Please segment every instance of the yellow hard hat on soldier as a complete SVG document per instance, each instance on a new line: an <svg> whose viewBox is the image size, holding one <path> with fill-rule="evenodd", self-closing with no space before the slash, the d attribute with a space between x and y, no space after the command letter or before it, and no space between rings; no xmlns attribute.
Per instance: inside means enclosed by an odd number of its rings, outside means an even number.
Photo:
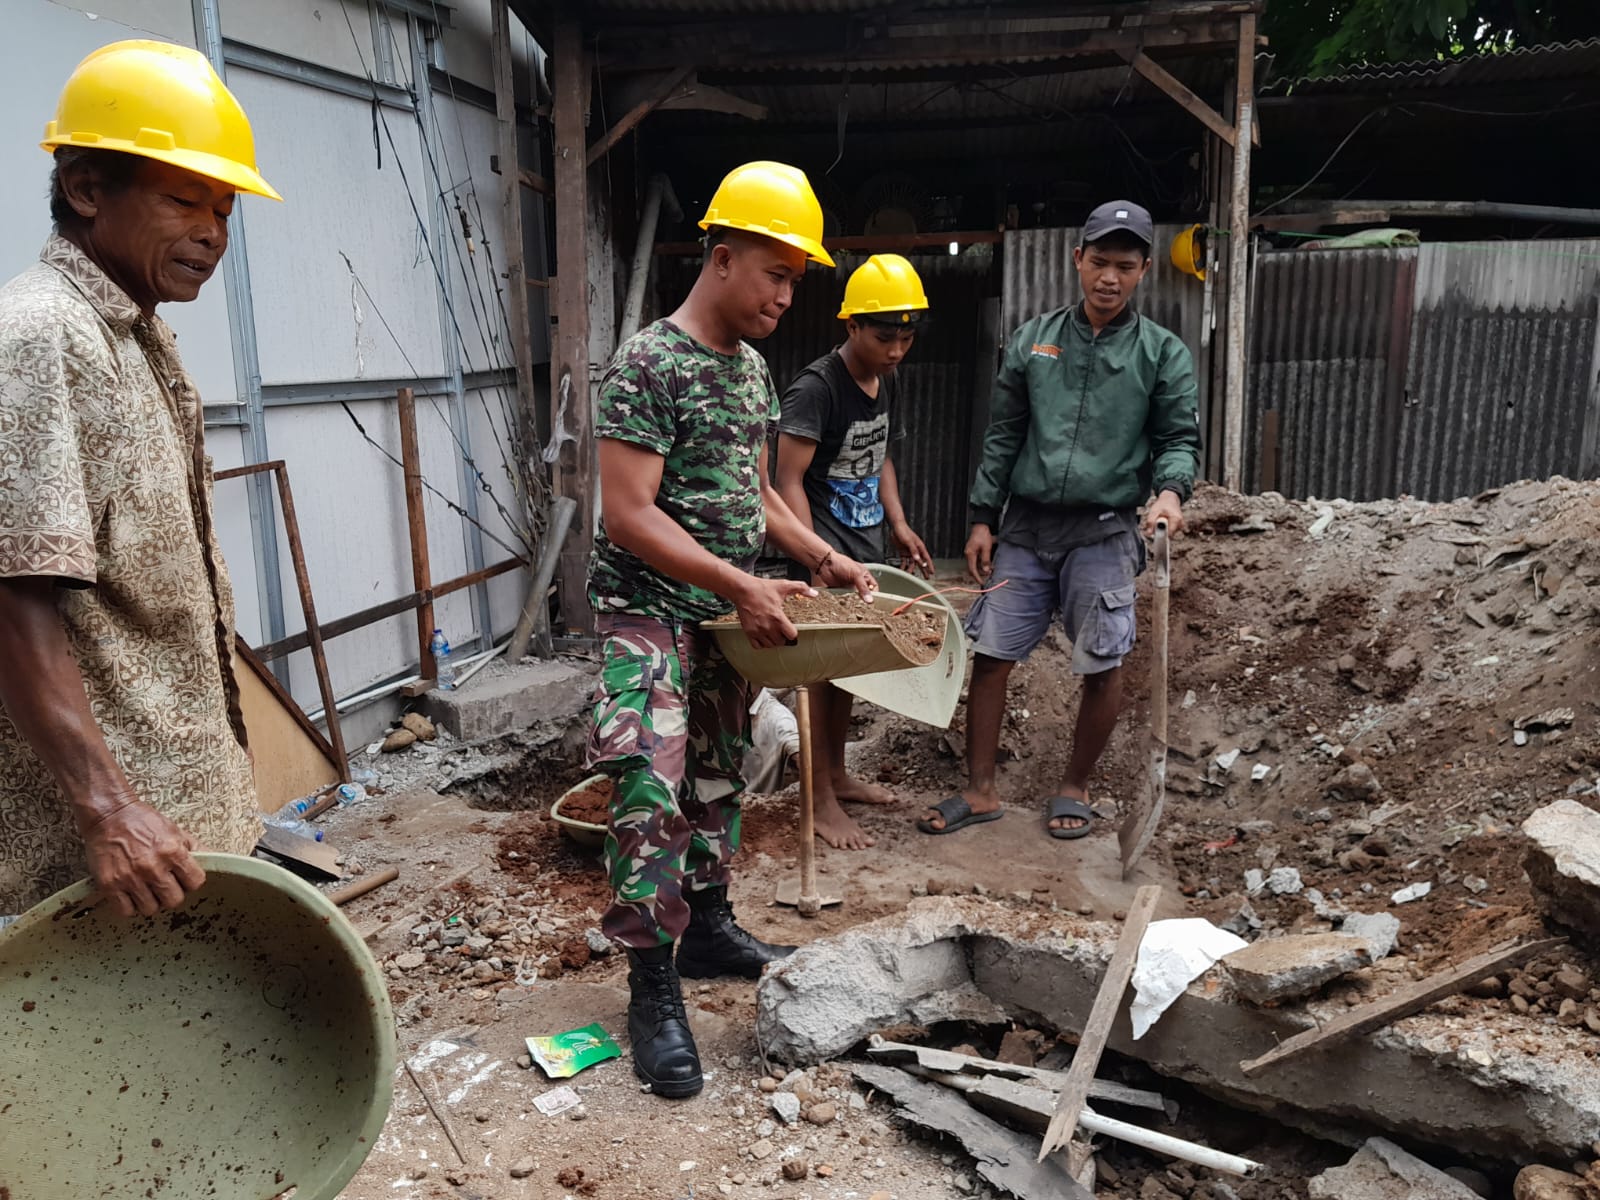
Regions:
<svg viewBox="0 0 1600 1200"><path fill-rule="evenodd" d="M821 206L805 174L797 168L779 162L760 161L743 164L730 172L719 185L698 228L718 226L759 234L803 250L809 259L831 267L835 263L822 244L824 221Z"/></svg>
<svg viewBox="0 0 1600 1200"><path fill-rule="evenodd" d="M873 316L911 323L915 312L928 309L929 305L922 281L910 262L899 254L876 254L854 271L847 282L839 318L844 319L854 316Z"/></svg>
<svg viewBox="0 0 1600 1200"><path fill-rule="evenodd" d="M66 146L117 151L154 159L221 182L241 191L282 200L257 170L253 133L244 111L202 54L190 48L158 41L134 40L112 43L90 54L79 64L62 90L55 118L48 123L42 147L51 151Z"/></svg>

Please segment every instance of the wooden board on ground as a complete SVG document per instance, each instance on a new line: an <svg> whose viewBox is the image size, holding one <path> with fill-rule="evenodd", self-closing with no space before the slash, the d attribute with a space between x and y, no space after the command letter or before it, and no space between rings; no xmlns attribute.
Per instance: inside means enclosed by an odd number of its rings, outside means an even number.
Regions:
<svg viewBox="0 0 1600 1200"><path fill-rule="evenodd" d="M1516 965L1565 942L1566 938L1550 938L1518 945L1504 944L1455 967L1412 983L1380 999L1347 1011L1324 1024L1296 1035L1262 1056L1239 1063L1241 1072L1248 1077L1282 1061L1297 1057L1315 1048L1325 1049L1349 1038L1370 1032L1417 1012L1438 1000L1451 996L1503 970Z"/></svg>
<svg viewBox="0 0 1600 1200"><path fill-rule="evenodd" d="M254 761L254 778L260 810L273 813L294 799L309 796L343 778L331 745L261 661L237 637L234 670L240 689L242 710Z"/></svg>
<svg viewBox="0 0 1600 1200"><path fill-rule="evenodd" d="M1039 1153L1040 1161L1071 1139L1088 1096L1113 1024L1119 1012L1145 931L1160 899L1161 889L1154 885L1139 888L1123 926L1120 938L1104 975L1064 1084L1055 1115L1043 1139Z"/></svg>

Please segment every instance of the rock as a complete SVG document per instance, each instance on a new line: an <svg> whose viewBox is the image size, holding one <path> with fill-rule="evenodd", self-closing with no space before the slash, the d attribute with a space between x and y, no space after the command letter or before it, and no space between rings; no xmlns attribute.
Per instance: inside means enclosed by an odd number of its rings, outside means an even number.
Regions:
<svg viewBox="0 0 1600 1200"><path fill-rule="evenodd" d="M1332 1168L1309 1181L1310 1200L1479 1200L1470 1188L1385 1139L1373 1137L1345 1166Z"/></svg>
<svg viewBox="0 0 1600 1200"><path fill-rule="evenodd" d="M1415 650L1408 646L1402 646L1388 656L1384 664L1386 670L1393 674L1403 674L1407 672L1415 672L1418 668L1418 656Z"/></svg>
<svg viewBox="0 0 1600 1200"><path fill-rule="evenodd" d="M534 1160L530 1157L524 1157L515 1161L509 1168L510 1178L521 1179L531 1176L537 1168Z"/></svg>
<svg viewBox="0 0 1600 1200"><path fill-rule="evenodd" d="M1353 655L1346 653L1337 660L1336 667L1338 673L1348 676L1354 674L1358 668L1358 662Z"/></svg>
<svg viewBox="0 0 1600 1200"><path fill-rule="evenodd" d="M1266 883L1266 874L1258 868L1251 868L1244 872L1244 883L1247 894L1251 896L1259 895Z"/></svg>
<svg viewBox="0 0 1600 1200"><path fill-rule="evenodd" d="M1263 923L1248 901L1244 899L1236 913L1221 924L1221 928L1238 936L1245 937L1251 932L1260 930Z"/></svg>
<svg viewBox="0 0 1600 1200"><path fill-rule="evenodd" d="M766 1139L762 1139L747 1147L747 1152L755 1161L762 1161L771 1155L774 1151L774 1147L771 1141Z"/></svg>
<svg viewBox="0 0 1600 1200"><path fill-rule="evenodd" d="M1281 867L1272 870L1266 881L1266 888L1272 895L1290 895L1300 893L1304 887L1299 871L1294 867Z"/></svg>
<svg viewBox="0 0 1600 1200"><path fill-rule="evenodd" d="M464 1168L455 1168L446 1171L445 1178L450 1185L458 1187L463 1186L469 1181L469 1174Z"/></svg>
<svg viewBox="0 0 1600 1200"><path fill-rule="evenodd" d="M525 1070L533 1068L533 1061L531 1055L523 1054L518 1056L516 1062L518 1067Z"/></svg>
<svg viewBox="0 0 1600 1200"><path fill-rule="evenodd" d="M590 953L594 957L606 957L612 952L612 945L600 930L592 928L585 932L585 941Z"/></svg>
<svg viewBox="0 0 1600 1200"><path fill-rule="evenodd" d="M1523 1169L1516 1178L1513 1189L1513 1200L1592 1200L1593 1193L1581 1177L1553 1168L1534 1164Z"/></svg>
<svg viewBox="0 0 1600 1200"><path fill-rule="evenodd" d="M801 1100L791 1092L778 1091L772 1095L769 1102L773 1110L786 1125L793 1125L799 1120L801 1113Z"/></svg>
<svg viewBox="0 0 1600 1200"><path fill-rule="evenodd" d="M382 743L381 751L385 753L392 753L406 748L414 744L419 740L416 734L409 729L401 728L389 734Z"/></svg>
<svg viewBox="0 0 1600 1200"><path fill-rule="evenodd" d="M423 953L414 951L400 954L393 961L395 966L404 971L411 971L421 968L426 962L426 957Z"/></svg>
<svg viewBox="0 0 1600 1200"><path fill-rule="evenodd" d="M1342 769L1325 787L1324 794L1328 799L1341 802L1364 801L1377 796L1383 789L1370 767L1360 762L1354 762Z"/></svg>
<svg viewBox="0 0 1600 1200"><path fill-rule="evenodd" d="M814 1125L825 1126L833 1122L837 1114L837 1106L832 1100L815 1105L806 1112L805 1116L807 1121Z"/></svg>
<svg viewBox="0 0 1600 1200"><path fill-rule="evenodd" d="M1177 1196L1154 1176L1152 1175L1146 1177L1141 1185L1138 1195L1138 1200L1180 1200Z"/></svg>
<svg viewBox="0 0 1600 1200"><path fill-rule="evenodd" d="M1365 939L1343 933L1292 935L1279 938L1264 938L1245 948L1229 954L1222 960L1238 993L1252 1003L1265 1004L1310 995L1335 978L1370 964L1374 960Z"/></svg>
<svg viewBox="0 0 1600 1200"><path fill-rule="evenodd" d="M1560 799L1533 812L1521 826L1530 843L1523 866L1545 911L1557 922L1593 934L1600 933L1600 814L1571 799Z"/></svg>
<svg viewBox="0 0 1600 1200"><path fill-rule="evenodd" d="M1430 894L1432 887L1432 881L1420 881L1397 890L1391 895L1391 902L1395 904L1402 904L1421 899Z"/></svg>
<svg viewBox="0 0 1600 1200"><path fill-rule="evenodd" d="M1001 1062L1028 1067L1034 1066L1044 1039L1036 1030L1016 1029L1007 1032L1004 1036L995 1059Z"/></svg>
<svg viewBox="0 0 1600 1200"><path fill-rule="evenodd" d="M411 712L404 715L401 722L403 728L414 734L417 739L424 741L434 741L437 735L436 727L427 717L417 712Z"/></svg>
<svg viewBox="0 0 1600 1200"><path fill-rule="evenodd" d="M1374 961L1388 956L1394 950L1402 924L1398 918L1389 913L1352 913L1344 917L1339 932L1364 939Z"/></svg>
<svg viewBox="0 0 1600 1200"><path fill-rule="evenodd" d="M952 1184L958 1193L969 1194L975 1191L976 1186L972 1178L963 1172L956 1172L952 1180Z"/></svg>
<svg viewBox="0 0 1600 1200"><path fill-rule="evenodd" d="M769 1077L765 1077L760 1080L758 1084L759 1090L764 1093L770 1094L778 1091L779 1082Z"/></svg>
<svg viewBox="0 0 1600 1200"><path fill-rule="evenodd" d="M795 1158L785 1161L782 1168L783 1177L790 1181L799 1181L807 1178L810 1171L809 1163L803 1158Z"/></svg>
<svg viewBox="0 0 1600 1200"><path fill-rule="evenodd" d="M1577 968L1569 964L1560 968L1549 979L1557 994L1576 1000L1586 1000L1591 987L1590 980Z"/></svg>

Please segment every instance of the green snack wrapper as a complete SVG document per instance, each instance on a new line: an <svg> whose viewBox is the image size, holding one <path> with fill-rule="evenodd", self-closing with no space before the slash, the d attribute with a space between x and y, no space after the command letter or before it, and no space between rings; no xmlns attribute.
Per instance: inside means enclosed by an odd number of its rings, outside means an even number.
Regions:
<svg viewBox="0 0 1600 1200"><path fill-rule="evenodd" d="M570 1077L593 1065L621 1056L620 1048L598 1023L550 1036L525 1038L530 1055L551 1079Z"/></svg>

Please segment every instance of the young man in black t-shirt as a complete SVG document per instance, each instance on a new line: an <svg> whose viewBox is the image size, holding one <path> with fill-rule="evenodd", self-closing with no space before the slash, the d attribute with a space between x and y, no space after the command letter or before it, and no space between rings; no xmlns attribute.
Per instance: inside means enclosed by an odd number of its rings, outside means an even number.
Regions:
<svg viewBox="0 0 1600 1200"><path fill-rule="evenodd" d="M897 424L898 379L895 370L912 345L929 305L921 282L910 262L898 255L875 255L849 278L840 316L848 322L845 343L808 366L791 382L781 402L776 486L793 512L835 550L861 563L885 563L891 548L919 574L931 575L931 558L925 545L905 520L890 448L902 433ZM827 683L812 689L819 767L813 781L816 831L831 847L861 849L874 842L842 808L841 800L886 804L893 798L884 788L850 777L844 758L853 697ZM791 575L810 581L811 572L799 564L791 564Z"/></svg>

